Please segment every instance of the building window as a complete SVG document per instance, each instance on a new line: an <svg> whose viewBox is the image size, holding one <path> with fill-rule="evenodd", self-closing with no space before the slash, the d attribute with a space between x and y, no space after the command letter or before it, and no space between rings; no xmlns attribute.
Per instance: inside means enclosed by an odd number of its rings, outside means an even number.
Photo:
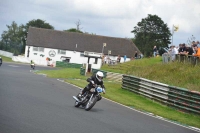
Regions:
<svg viewBox="0 0 200 133"><path fill-rule="evenodd" d="M95 58L95 60L94 64L97 64L98 60L98 58Z"/></svg>
<svg viewBox="0 0 200 133"><path fill-rule="evenodd" d="M66 53L66 51L64 50L58 50L58 54L60 54L65 55Z"/></svg>
<svg viewBox="0 0 200 133"><path fill-rule="evenodd" d="M81 57L84 57L84 53L82 51L80 54Z"/></svg>
<svg viewBox="0 0 200 133"><path fill-rule="evenodd" d="M33 51L44 52L44 48L42 47L33 47Z"/></svg>
<svg viewBox="0 0 200 133"><path fill-rule="evenodd" d="M40 52L44 52L44 48L42 47L38 47L38 51Z"/></svg>
<svg viewBox="0 0 200 133"><path fill-rule="evenodd" d="M38 51L38 47L33 47L33 51Z"/></svg>

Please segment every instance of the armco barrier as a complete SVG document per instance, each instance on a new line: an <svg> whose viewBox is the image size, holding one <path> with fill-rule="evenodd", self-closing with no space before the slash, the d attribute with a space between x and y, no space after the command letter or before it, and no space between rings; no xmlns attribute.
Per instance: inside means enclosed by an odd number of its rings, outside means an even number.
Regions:
<svg viewBox="0 0 200 133"><path fill-rule="evenodd" d="M82 64L70 63L66 62L56 61L56 67L60 67L71 68L78 68L82 67Z"/></svg>
<svg viewBox="0 0 200 133"><path fill-rule="evenodd" d="M129 90L135 93L137 93L149 98L153 99L168 105L177 109L191 113L193 113L200 114L200 93L198 92L194 92L187 90L188 89L173 86L169 86L169 85L153 81L142 78L134 77L136 76L123 75L122 86L123 89Z"/></svg>

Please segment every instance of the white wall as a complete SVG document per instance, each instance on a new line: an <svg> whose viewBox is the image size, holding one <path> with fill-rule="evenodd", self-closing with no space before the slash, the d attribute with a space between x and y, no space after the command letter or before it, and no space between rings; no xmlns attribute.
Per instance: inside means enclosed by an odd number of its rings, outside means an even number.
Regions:
<svg viewBox="0 0 200 133"><path fill-rule="evenodd" d="M31 46L26 46L25 51L25 56L27 59L28 47L30 47L29 58L28 56L29 60L34 60L34 61L36 64L40 62L42 62L41 66L42 65L44 65L44 62L48 62L46 60L47 57L51 58L53 62L60 61L62 61L61 56L70 57L71 57L70 62L71 63L75 63L80 64L87 63L88 61L88 57L85 57L81 56L81 52L73 51L66 51L66 54L65 55L61 54L58 54L58 49L45 48L44 51L45 52L33 51L33 47ZM90 60L89 64L92 64L92 69L93 68L98 69L100 69L101 65L101 60L99 57L98 60L97 64L93 64L95 61L95 58L90 58ZM49 55L49 51L52 51L50 50L54 50L56 54L54 57L50 57ZM44 57L40 56L41 54L45 56ZM34 53L37 53L37 55L34 55Z"/></svg>
<svg viewBox="0 0 200 133"><path fill-rule="evenodd" d="M13 57L13 53L5 51L0 50L0 55L2 55L6 57L12 58Z"/></svg>

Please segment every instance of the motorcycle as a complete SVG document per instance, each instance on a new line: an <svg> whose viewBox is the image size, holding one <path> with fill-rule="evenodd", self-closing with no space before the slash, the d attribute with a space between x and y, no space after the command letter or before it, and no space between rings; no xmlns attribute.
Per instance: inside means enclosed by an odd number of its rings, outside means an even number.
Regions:
<svg viewBox="0 0 200 133"><path fill-rule="evenodd" d="M2 58L0 56L0 67L2 64Z"/></svg>
<svg viewBox="0 0 200 133"><path fill-rule="evenodd" d="M103 93L101 92L105 93L105 90L102 88L98 86L94 86L94 88L92 88L88 91L84 93L82 97L79 96L79 93L77 96L73 96L74 100L75 98L75 102L74 106L77 107L81 106L87 111L88 111L95 105L97 101L101 100L102 97L101 97L100 93Z"/></svg>
<svg viewBox="0 0 200 133"><path fill-rule="evenodd" d="M35 64L31 64L31 68L34 69L35 69Z"/></svg>

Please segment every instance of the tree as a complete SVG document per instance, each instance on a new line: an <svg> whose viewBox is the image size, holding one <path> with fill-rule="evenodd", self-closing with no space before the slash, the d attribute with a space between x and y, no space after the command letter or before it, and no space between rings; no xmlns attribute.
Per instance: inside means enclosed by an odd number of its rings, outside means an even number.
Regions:
<svg viewBox="0 0 200 133"><path fill-rule="evenodd" d="M38 19L37 20L33 20L29 21L26 25L25 27L28 31L29 26L34 27L48 29L54 29L54 27L48 23L47 24L44 20Z"/></svg>
<svg viewBox="0 0 200 133"><path fill-rule="evenodd" d="M23 28L24 26L25 31L24 29L23 36L23 47L22 51L26 52L25 51L26 41L28 32L28 28L31 26L32 27L42 28L47 29L54 29L54 27L48 23L47 24L44 20L38 19L36 20L34 19L30 21L25 25L22 25Z"/></svg>
<svg viewBox="0 0 200 133"><path fill-rule="evenodd" d="M55 28L48 23L47 24L44 20L36 19L38 20L33 20L29 21L26 25L21 24L23 25L18 26L16 22L14 20L10 26L8 25L6 25L8 29L8 30L3 32L1 35L2 40L0 42L0 48L7 51L12 52L15 54L20 54L25 52L26 41L27 37L28 31L29 26L40 28L50 29L54 29Z"/></svg>
<svg viewBox="0 0 200 133"><path fill-rule="evenodd" d="M83 33L83 32L74 28L70 28L72 29L64 30L66 32L74 32Z"/></svg>
<svg viewBox="0 0 200 133"><path fill-rule="evenodd" d="M84 33L79 29L83 29L81 28L80 27L81 23L79 19L76 23L75 21L76 27L77 28L71 28L67 30L63 30L63 31L68 32L73 32Z"/></svg>
<svg viewBox="0 0 200 133"><path fill-rule="evenodd" d="M15 21L13 21L11 25L6 25L8 29L7 31L3 31L3 33L1 35L2 40L1 41L1 48L4 50L11 52L15 54L19 54L21 53L22 45L22 39L21 34L23 33L23 29L20 25L19 27Z"/></svg>
<svg viewBox="0 0 200 133"><path fill-rule="evenodd" d="M78 31L80 31L80 27L81 23L79 19L76 23L75 23L77 28L75 29ZM81 27L81 29L82 29L82 28Z"/></svg>
<svg viewBox="0 0 200 133"><path fill-rule="evenodd" d="M152 54L152 50L154 45L155 45L159 48L160 47L167 47L169 43L170 45L170 40L171 34L169 29L166 23L165 25L161 18L156 15L152 15L148 14L148 17L141 20L141 22L138 22L137 26L135 26L133 31L130 32L135 34L134 42L136 45L145 56L151 56Z"/></svg>

